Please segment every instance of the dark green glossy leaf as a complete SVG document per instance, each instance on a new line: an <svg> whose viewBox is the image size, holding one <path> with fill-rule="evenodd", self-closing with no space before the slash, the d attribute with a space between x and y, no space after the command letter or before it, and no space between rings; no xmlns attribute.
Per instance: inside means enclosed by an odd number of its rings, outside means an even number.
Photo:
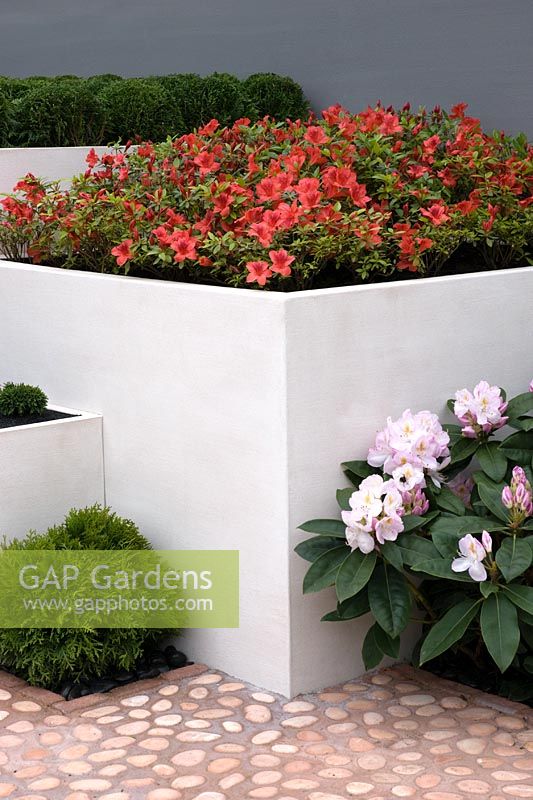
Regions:
<svg viewBox="0 0 533 800"><path fill-rule="evenodd" d="M374 669L381 661L384 654L378 644L376 639L375 630L377 626L375 623L368 631L363 642L362 651L363 662L366 670Z"/></svg>
<svg viewBox="0 0 533 800"><path fill-rule="evenodd" d="M495 557L496 562L505 579L509 582L523 573L530 566L533 559L533 552L528 543L514 536L511 536L504 539Z"/></svg>
<svg viewBox="0 0 533 800"><path fill-rule="evenodd" d="M508 514L501 501L501 496L504 485L503 483L495 483L486 477L485 473L477 472L473 476L476 483L480 498L483 503L490 512L499 519L505 522L508 522Z"/></svg>
<svg viewBox="0 0 533 800"><path fill-rule="evenodd" d="M376 642L378 646L384 654L389 656L392 658L398 658L400 646L400 637L391 638L377 623L374 626L375 629L374 634Z"/></svg>
<svg viewBox="0 0 533 800"><path fill-rule="evenodd" d="M367 591L365 589L357 595L348 599L342 603L338 603L336 610L325 615L322 619L324 621L345 621L360 617L370 611Z"/></svg>
<svg viewBox="0 0 533 800"><path fill-rule="evenodd" d="M397 544L401 552L404 564L410 566L414 563L429 559L438 558L439 553L431 541L414 534L402 534L398 537Z"/></svg>
<svg viewBox="0 0 533 800"><path fill-rule="evenodd" d="M386 561L398 570L402 570L403 566L403 562L402 553L397 543L390 541L385 541L385 543L379 547L381 554Z"/></svg>
<svg viewBox="0 0 533 800"><path fill-rule="evenodd" d="M503 590L514 605L526 612L529 615L533 615L533 587L520 585L521 584L510 584L503 587Z"/></svg>
<svg viewBox="0 0 533 800"><path fill-rule="evenodd" d="M299 529L322 536L330 536L342 539L345 539L346 533L346 526L341 520L333 519L315 519L306 522L299 526Z"/></svg>
<svg viewBox="0 0 533 800"><path fill-rule="evenodd" d="M340 508L343 510L350 510L349 500L354 491L353 487L346 488L338 489L336 493L336 498Z"/></svg>
<svg viewBox="0 0 533 800"><path fill-rule="evenodd" d="M493 441L481 444L477 452L477 457L482 469L489 478L497 483L504 479L507 469L507 458L500 449L498 442Z"/></svg>
<svg viewBox="0 0 533 800"><path fill-rule="evenodd" d="M409 620L411 605L411 599L408 587L403 575L385 562L377 566L368 587L368 594L371 610L376 620L383 629L387 633L393 638L399 635L405 628Z"/></svg>
<svg viewBox="0 0 533 800"><path fill-rule="evenodd" d="M442 486L440 492L436 494L435 499L438 507L445 511L461 516L466 514L466 507L461 499L456 496L448 487Z"/></svg>
<svg viewBox="0 0 533 800"><path fill-rule="evenodd" d="M341 564L345 560L348 549L346 545L329 551L320 556L310 567L304 578L303 587L304 594L318 591L331 585L335 582L336 575Z"/></svg>
<svg viewBox="0 0 533 800"><path fill-rule="evenodd" d="M339 601L342 602L359 593L367 584L373 572L377 560L376 550L365 555L360 550L354 550L346 557L338 571L336 579L336 591Z"/></svg>
<svg viewBox="0 0 533 800"><path fill-rule="evenodd" d="M436 657L447 650L454 644L461 639L470 624L477 615L481 601L464 600L450 609L439 621L434 624L422 644L420 656L420 665Z"/></svg>
<svg viewBox="0 0 533 800"><path fill-rule="evenodd" d="M451 446L450 450L451 460L451 464L459 463L471 459L478 449L479 443L477 439L463 437Z"/></svg>
<svg viewBox="0 0 533 800"><path fill-rule="evenodd" d="M416 572L420 572L430 576L461 582L473 583L472 579L469 577L468 573L460 572L457 573L451 570L451 558L440 558L436 559L421 560L411 566L412 570Z"/></svg>
<svg viewBox="0 0 533 800"><path fill-rule="evenodd" d="M436 548L441 556L449 561L454 558L457 553L458 547L459 535L454 533L433 531L431 535L432 540Z"/></svg>
<svg viewBox="0 0 533 800"><path fill-rule="evenodd" d="M295 552L304 559L310 562L314 562L321 555L329 550L339 546L339 540L337 537L315 536L300 543L295 547Z"/></svg>
<svg viewBox="0 0 533 800"><path fill-rule="evenodd" d="M484 530L493 531L503 529L505 526L499 521L485 517L481 517L468 515L459 517L442 514L431 526L431 533L455 533L459 537L467 533L479 533Z"/></svg>
<svg viewBox="0 0 533 800"><path fill-rule="evenodd" d="M533 451L533 437L530 432L523 431L519 431L511 435L500 444L500 448L504 451L507 458L515 463L523 465L530 465L532 461Z"/></svg>
<svg viewBox="0 0 533 800"><path fill-rule="evenodd" d="M509 417L509 421L515 420L527 414L531 411L533 411L533 392L528 391L517 396L511 399L508 404L505 414Z"/></svg>
<svg viewBox="0 0 533 800"><path fill-rule="evenodd" d="M516 609L512 602L502 593L491 594L484 602L481 611L481 630L484 642L491 656L502 673L509 667L517 651L520 640L520 634Z"/></svg>
<svg viewBox="0 0 533 800"><path fill-rule="evenodd" d="M428 527L434 519L438 516L439 512L430 512L423 516L413 515L407 515L402 518L404 529L401 535L420 529Z"/></svg>
<svg viewBox="0 0 533 800"><path fill-rule="evenodd" d="M341 467L345 472L348 471L352 473L361 480L373 474L381 474L380 470L371 466L364 460L355 460L357 461L342 462Z"/></svg>

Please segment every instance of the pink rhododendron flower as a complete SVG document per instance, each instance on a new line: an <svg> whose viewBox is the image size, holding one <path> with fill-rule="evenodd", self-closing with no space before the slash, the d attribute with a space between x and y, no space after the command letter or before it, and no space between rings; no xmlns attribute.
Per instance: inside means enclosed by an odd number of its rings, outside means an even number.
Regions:
<svg viewBox="0 0 533 800"><path fill-rule="evenodd" d="M458 572L468 571L469 574L473 581L481 582L487 580L487 572L485 567L482 562L486 558L487 554L484 546L469 533L459 540L458 544L460 556L453 560L451 567L453 571Z"/></svg>
<svg viewBox="0 0 533 800"><path fill-rule="evenodd" d="M504 487L501 497L502 503L509 512L509 519L512 526L517 527L521 524L529 517L533 516L533 493L531 485L522 467L514 466L510 485Z"/></svg>
<svg viewBox="0 0 533 800"><path fill-rule="evenodd" d="M394 541L404 527L401 517L404 512L402 504L402 497L392 480L385 481L381 475L371 475L363 480L357 490L353 492L349 500L350 510L343 510L341 514L346 527L346 539L352 550L358 549L365 553L371 552L375 547L376 541L381 544L387 541Z"/></svg>
<svg viewBox="0 0 533 800"><path fill-rule="evenodd" d="M438 472L449 463L449 436L442 428L437 416L428 411L423 411L413 415L408 408L400 418L394 421L389 416L385 429L377 434L374 447L370 448L367 460L370 465L383 468L384 473L392 475L397 468L408 464L429 475L436 485L440 485Z"/></svg>
<svg viewBox="0 0 533 800"><path fill-rule="evenodd" d="M533 392L533 379L532 379L529 385L529 391L532 392Z"/></svg>
<svg viewBox="0 0 533 800"><path fill-rule="evenodd" d="M482 438L505 425L508 418L503 415L508 405L503 399L500 388L496 386L491 386L485 381L480 381L471 393L467 388L455 392L454 412L463 426L462 435L468 438Z"/></svg>
<svg viewBox="0 0 533 800"><path fill-rule="evenodd" d="M409 491L402 492L402 501L405 514L417 516L422 516L429 510L429 502L422 488L421 487L417 487Z"/></svg>

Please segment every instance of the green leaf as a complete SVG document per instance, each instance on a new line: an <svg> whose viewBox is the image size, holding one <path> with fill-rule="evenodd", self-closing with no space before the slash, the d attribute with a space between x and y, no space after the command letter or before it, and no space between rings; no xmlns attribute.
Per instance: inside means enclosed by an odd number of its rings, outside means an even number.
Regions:
<svg viewBox="0 0 533 800"><path fill-rule="evenodd" d="M527 414L531 411L533 411L533 392L528 391L513 398L509 401L505 414L509 417L509 422L517 419Z"/></svg>
<svg viewBox="0 0 533 800"><path fill-rule="evenodd" d="M459 537L457 534L449 532L444 532L432 531L431 536L432 540L436 548L442 557L448 559L449 561L454 558L457 553Z"/></svg>
<svg viewBox="0 0 533 800"><path fill-rule="evenodd" d="M509 582L523 573L530 566L533 559L533 552L528 543L514 536L510 536L503 541L495 557L496 562L505 579Z"/></svg>
<svg viewBox="0 0 533 800"><path fill-rule="evenodd" d="M497 441L482 443L477 451L477 455L481 468L490 479L496 482L503 480L507 470L507 459L500 449Z"/></svg>
<svg viewBox="0 0 533 800"><path fill-rule="evenodd" d="M322 621L345 621L360 617L370 611L367 591L365 589L355 596L350 598L342 603L338 603L335 611L329 613L322 617Z"/></svg>
<svg viewBox="0 0 533 800"><path fill-rule="evenodd" d="M397 541L397 544L401 552L404 564L409 566L422 560L437 558L439 554L432 542L419 536L412 534L405 534L401 533Z"/></svg>
<svg viewBox="0 0 533 800"><path fill-rule="evenodd" d="M362 655L364 664L366 670L374 669L382 660L384 653L380 648L376 639L375 630L377 626L375 623L368 631L363 642L362 649Z"/></svg>
<svg viewBox="0 0 533 800"><path fill-rule="evenodd" d="M481 631L484 642L491 656L502 673L509 667L517 651L520 640L520 634L516 609L512 602L502 593L490 595L483 603L481 611Z"/></svg>
<svg viewBox="0 0 533 800"><path fill-rule="evenodd" d="M349 500L354 491L353 487L347 487L349 488L338 489L336 493L336 498L340 508L343 510L350 510Z"/></svg>
<svg viewBox="0 0 533 800"><path fill-rule="evenodd" d="M314 562L320 556L329 550L339 546L339 541L337 537L316 536L299 543L294 549L297 554L304 559L310 562Z"/></svg>
<svg viewBox="0 0 533 800"><path fill-rule="evenodd" d="M455 444L458 441L462 438L462 429L460 425L452 424L443 424L442 427L448 434L450 438L451 445Z"/></svg>
<svg viewBox="0 0 533 800"><path fill-rule="evenodd" d="M524 418L510 420L507 424L511 427L528 432L533 429L533 417L522 417Z"/></svg>
<svg viewBox="0 0 533 800"><path fill-rule="evenodd" d="M505 593L513 603L516 606L524 611L529 615L533 615L533 587L521 585L522 584L510 584L502 588Z"/></svg>
<svg viewBox="0 0 533 800"><path fill-rule="evenodd" d="M342 602L359 593L369 581L375 567L377 556L375 550L365 555L360 550L354 550L346 557L337 573L336 582L336 590L339 601Z"/></svg>
<svg viewBox="0 0 533 800"><path fill-rule="evenodd" d="M390 541L385 541L383 545L380 545L380 552L384 559L395 568L401 571L403 567L403 562L402 553L397 543Z"/></svg>
<svg viewBox="0 0 533 800"><path fill-rule="evenodd" d="M400 634L408 624L411 606L411 599L408 587L404 577L396 570L385 563L377 565L368 588L368 593L370 608L376 620L386 633L394 638Z"/></svg>
<svg viewBox="0 0 533 800"><path fill-rule="evenodd" d="M476 472L473 477L476 483L479 495L481 500L491 513L499 519L507 523L508 521L508 515L501 502L501 494L505 484L501 483L497 484L490 480L482 472Z"/></svg>
<svg viewBox="0 0 533 800"><path fill-rule="evenodd" d="M374 467L370 466L365 460L357 460L355 461L344 462L340 465L344 472L348 471L356 476L361 480L373 474L380 474L380 471Z"/></svg>
<svg viewBox="0 0 533 800"><path fill-rule="evenodd" d="M523 431L519 431L508 437L500 444L500 448L505 452L506 457L510 460L523 466L532 464L533 438L529 432Z"/></svg>
<svg viewBox="0 0 533 800"><path fill-rule="evenodd" d="M485 530L491 531L502 530L505 526L499 521L488 518L468 515L459 517L443 514L431 525L431 534L436 533L455 533L459 537L467 533L479 533Z"/></svg>
<svg viewBox="0 0 533 800"><path fill-rule="evenodd" d="M304 594L318 591L331 585L335 582L336 575L341 564L345 560L347 551L347 546L341 546L328 551L319 557L311 566L304 577L303 588Z"/></svg>
<svg viewBox="0 0 533 800"><path fill-rule="evenodd" d="M345 539L346 537L346 526L342 521L335 519L315 519L304 523L298 528L306 532L314 533L320 536L331 536L336 538Z"/></svg>
<svg viewBox="0 0 533 800"><path fill-rule="evenodd" d="M487 598L492 594L498 592L500 587L496 584L488 580L479 583L479 588L481 593L483 597Z"/></svg>
<svg viewBox="0 0 533 800"><path fill-rule="evenodd" d="M400 636L394 638L390 637L376 622L374 626L374 634L376 643L382 652L392 658L398 658L400 646Z"/></svg>
<svg viewBox="0 0 533 800"><path fill-rule="evenodd" d="M451 568L451 559L438 558L434 559L422 560L412 565L411 569L416 572L421 572L427 575L460 582L474 583L466 572L454 572Z"/></svg>
<svg viewBox="0 0 533 800"><path fill-rule="evenodd" d="M401 536L409 532L428 526L436 516L438 516L439 512L430 512L424 516L412 515L407 515L402 518L404 528Z"/></svg>
<svg viewBox="0 0 533 800"><path fill-rule="evenodd" d="M451 446L450 450L451 460L451 464L455 464L461 462L471 459L478 449L479 443L477 439L463 437Z"/></svg>
<svg viewBox="0 0 533 800"><path fill-rule="evenodd" d="M473 601L469 599L461 602L451 608L439 621L434 624L422 644L420 656L420 665L436 657L447 650L454 644L461 639L470 624L477 614L481 600Z"/></svg>
<svg viewBox="0 0 533 800"><path fill-rule="evenodd" d="M463 502L446 486L442 486L441 491L434 496L438 507L444 510L457 515L466 515L466 508Z"/></svg>

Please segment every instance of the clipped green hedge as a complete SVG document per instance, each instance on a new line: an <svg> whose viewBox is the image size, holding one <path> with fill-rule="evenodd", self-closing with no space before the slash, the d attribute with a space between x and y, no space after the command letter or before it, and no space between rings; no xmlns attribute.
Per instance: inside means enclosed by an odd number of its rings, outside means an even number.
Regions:
<svg viewBox="0 0 533 800"><path fill-rule="evenodd" d="M122 78L118 75L106 74L84 78L68 75L54 77L34 76L23 79L0 76L0 146L72 146L103 145L113 142L141 139L156 141L190 132L215 118L224 126L246 116L253 121L268 115L281 120L307 117L310 109L301 87L290 78L270 73L257 73L243 80L226 73L214 73L205 77L194 74L179 74L141 78Z"/></svg>

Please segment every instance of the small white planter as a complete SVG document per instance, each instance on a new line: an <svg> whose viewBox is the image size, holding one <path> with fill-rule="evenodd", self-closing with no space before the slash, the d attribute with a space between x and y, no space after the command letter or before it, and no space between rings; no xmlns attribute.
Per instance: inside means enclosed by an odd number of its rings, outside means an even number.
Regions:
<svg viewBox="0 0 533 800"><path fill-rule="evenodd" d="M0 429L0 534L10 538L23 536L31 529L39 531L61 522L70 509L104 502L102 417L97 414L77 411L59 406L48 406L51 409L77 415L57 420Z"/></svg>
<svg viewBox="0 0 533 800"><path fill-rule="evenodd" d="M183 646L191 657L288 696L348 679L363 671L359 648L369 623L365 617L350 624L320 623L320 616L336 606L333 591L302 597L301 584L306 565L292 550L303 535L296 528L307 519L338 514L334 490L345 483L338 462L363 457L388 415L397 416L407 407L445 413L445 402L455 389L473 385L483 378L502 385L511 393L524 391L533 374L531 355L533 268L286 294L192 285L38 267L0 262L0 364L13 381L28 376L74 406L97 409L105 417L106 500L119 513L133 518L157 547L240 549L241 569L241 629L189 631Z"/></svg>
<svg viewBox="0 0 533 800"><path fill-rule="evenodd" d="M86 170L88 165L85 159L91 148L89 145L80 147L18 148L0 148L0 195L11 193L15 184L28 173L49 180L60 180L63 188L68 186L73 176ZM102 146L94 148L99 155L104 153L110 149Z"/></svg>

